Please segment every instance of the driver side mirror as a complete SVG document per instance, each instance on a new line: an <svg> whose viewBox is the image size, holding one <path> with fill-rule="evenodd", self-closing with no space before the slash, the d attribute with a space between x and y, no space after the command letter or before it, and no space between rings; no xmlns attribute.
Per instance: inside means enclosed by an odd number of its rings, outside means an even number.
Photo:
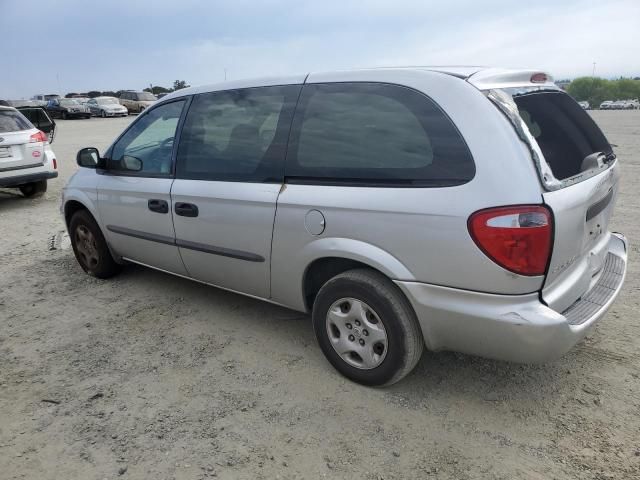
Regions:
<svg viewBox="0 0 640 480"><path fill-rule="evenodd" d="M95 168L104 168L105 161L100 157L98 149L92 147L88 147L82 149L78 151L76 159L77 163L80 167L97 169Z"/></svg>

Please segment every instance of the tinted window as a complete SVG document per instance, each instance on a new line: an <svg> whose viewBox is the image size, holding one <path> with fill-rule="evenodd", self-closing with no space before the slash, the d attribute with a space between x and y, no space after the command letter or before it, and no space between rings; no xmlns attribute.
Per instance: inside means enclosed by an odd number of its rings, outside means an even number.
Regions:
<svg viewBox="0 0 640 480"><path fill-rule="evenodd" d="M195 97L188 112L179 145L176 176L180 178L256 182L281 181L283 176L283 161L292 117L300 87L295 86L253 88L204 94Z"/></svg>
<svg viewBox="0 0 640 480"><path fill-rule="evenodd" d="M180 118L184 101L177 101L163 105L151 110L132 125L118 141L114 146L108 166L109 170L122 171L129 173L137 173L141 175L169 175L171 171L173 144L178 122ZM124 167L127 163L127 157L133 157L142 161L142 170L138 172L130 172Z"/></svg>
<svg viewBox="0 0 640 480"><path fill-rule="evenodd" d="M0 109L0 132L13 132L25 130L29 130L35 127L20 113L14 110L8 110Z"/></svg>
<svg viewBox="0 0 640 480"><path fill-rule="evenodd" d="M426 96L408 88L384 84L362 83L338 83L334 84L311 84L304 87L294 123L287 161L286 176L295 179L323 179L340 183L348 182L373 184L429 186L457 185L468 181L475 175L475 166L466 144L448 117Z"/></svg>

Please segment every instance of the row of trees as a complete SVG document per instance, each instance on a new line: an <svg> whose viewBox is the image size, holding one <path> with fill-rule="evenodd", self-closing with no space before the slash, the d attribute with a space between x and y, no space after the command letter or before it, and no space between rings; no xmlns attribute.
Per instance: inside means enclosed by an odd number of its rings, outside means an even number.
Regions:
<svg viewBox="0 0 640 480"><path fill-rule="evenodd" d="M588 101L592 107L599 106L604 100L617 100L640 99L640 77L633 78L622 78L614 80L609 80L596 77L580 77L573 80L567 87L567 92L578 101Z"/></svg>
<svg viewBox="0 0 640 480"><path fill-rule="evenodd" d="M155 95L162 93L168 93L185 88L190 86L183 80L175 80L172 88L167 88L160 86L152 86L144 89L144 91L150 92ZM91 91L84 93L67 93L64 97L69 98L76 96L86 96L90 98L94 98L100 96L108 96L119 97L124 90L120 90L116 91Z"/></svg>

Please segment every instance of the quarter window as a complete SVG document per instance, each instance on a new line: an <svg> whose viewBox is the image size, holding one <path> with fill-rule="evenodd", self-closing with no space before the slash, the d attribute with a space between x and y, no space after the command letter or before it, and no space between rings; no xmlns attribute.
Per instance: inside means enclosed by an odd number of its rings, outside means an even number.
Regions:
<svg viewBox="0 0 640 480"><path fill-rule="evenodd" d="M424 95L406 87L385 84L365 83L337 83L333 84L309 84L304 87L294 122L285 175L291 179L344 183L419 186L445 186L463 184L475 175L475 166L466 144L451 121L434 102Z"/></svg>
<svg viewBox="0 0 640 480"><path fill-rule="evenodd" d="M184 102L181 100L162 105L149 111L133 124L114 146L108 166L109 170L141 175L162 176L171 174L173 143ZM139 165L138 161L142 162L142 169L138 171L132 171L126 166L133 165Z"/></svg>
<svg viewBox="0 0 640 480"><path fill-rule="evenodd" d="M202 94L194 97L185 121L178 150L176 174L178 178L208 180L259 182L282 182L284 154L292 117L300 86L279 86L243 89Z"/></svg>

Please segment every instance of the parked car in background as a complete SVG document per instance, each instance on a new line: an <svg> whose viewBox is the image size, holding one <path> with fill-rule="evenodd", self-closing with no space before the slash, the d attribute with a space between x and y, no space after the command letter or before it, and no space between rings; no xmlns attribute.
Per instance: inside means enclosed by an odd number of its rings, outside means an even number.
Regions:
<svg viewBox="0 0 640 480"><path fill-rule="evenodd" d="M137 263L312 314L314 333L328 361L347 378L368 385L393 384L414 368L425 346L432 350L452 350L511 361L546 362L566 353L603 317L622 288L627 266L626 237L608 230L619 185L620 169L611 146L592 118L544 72L454 67L358 70L232 82L175 91L143 112L101 156L96 148L81 149L76 158L81 167L63 190L62 207L77 262L88 274L105 279L117 273L123 262Z"/></svg>
<svg viewBox="0 0 640 480"><path fill-rule="evenodd" d="M43 194L47 188L47 180L57 177L57 161L45 133L39 130L21 113L13 107L0 106L0 188L18 188L24 196L31 197Z"/></svg>
<svg viewBox="0 0 640 480"><path fill-rule="evenodd" d="M119 102L126 107L129 113L140 113L157 101L157 99L152 93L141 91L124 91L119 98Z"/></svg>
<svg viewBox="0 0 640 480"><path fill-rule="evenodd" d="M46 108L50 115L55 118L67 119L74 118L82 118L89 119L91 115L89 108L83 105L74 99L62 98L56 98L48 101Z"/></svg>
<svg viewBox="0 0 640 480"><path fill-rule="evenodd" d="M588 110L590 107L590 105L588 101L581 101L577 103L585 110Z"/></svg>
<svg viewBox="0 0 640 480"><path fill-rule="evenodd" d="M128 112L127 108L121 104L116 97L101 96L90 99L87 103L87 105L92 115L104 117L123 116L127 116Z"/></svg>
<svg viewBox="0 0 640 480"><path fill-rule="evenodd" d="M608 101L603 101L600 105L600 109L602 110L606 110L613 109L613 106L614 102L612 101L606 100Z"/></svg>
<svg viewBox="0 0 640 480"><path fill-rule="evenodd" d="M83 97L77 96L79 97L74 97L72 98L82 105L86 105L90 99L89 97Z"/></svg>
<svg viewBox="0 0 640 480"><path fill-rule="evenodd" d="M21 106L16 109L25 116L31 123L36 128L43 132L47 135L50 145L54 141L56 125L54 120L50 116L44 108L36 106Z"/></svg>
<svg viewBox="0 0 640 480"><path fill-rule="evenodd" d="M628 99L626 100L622 100L615 102L615 103L618 108L618 109L631 110L636 109L640 107L638 100L634 100Z"/></svg>
<svg viewBox="0 0 640 480"><path fill-rule="evenodd" d="M11 100L7 102L10 104L8 105L15 107L15 108L26 107L34 107L43 108L43 107L39 101L31 100Z"/></svg>
<svg viewBox="0 0 640 480"><path fill-rule="evenodd" d="M41 106L46 106L49 100L58 98L62 98L60 95L56 94L37 94L32 97L32 100L36 101Z"/></svg>

